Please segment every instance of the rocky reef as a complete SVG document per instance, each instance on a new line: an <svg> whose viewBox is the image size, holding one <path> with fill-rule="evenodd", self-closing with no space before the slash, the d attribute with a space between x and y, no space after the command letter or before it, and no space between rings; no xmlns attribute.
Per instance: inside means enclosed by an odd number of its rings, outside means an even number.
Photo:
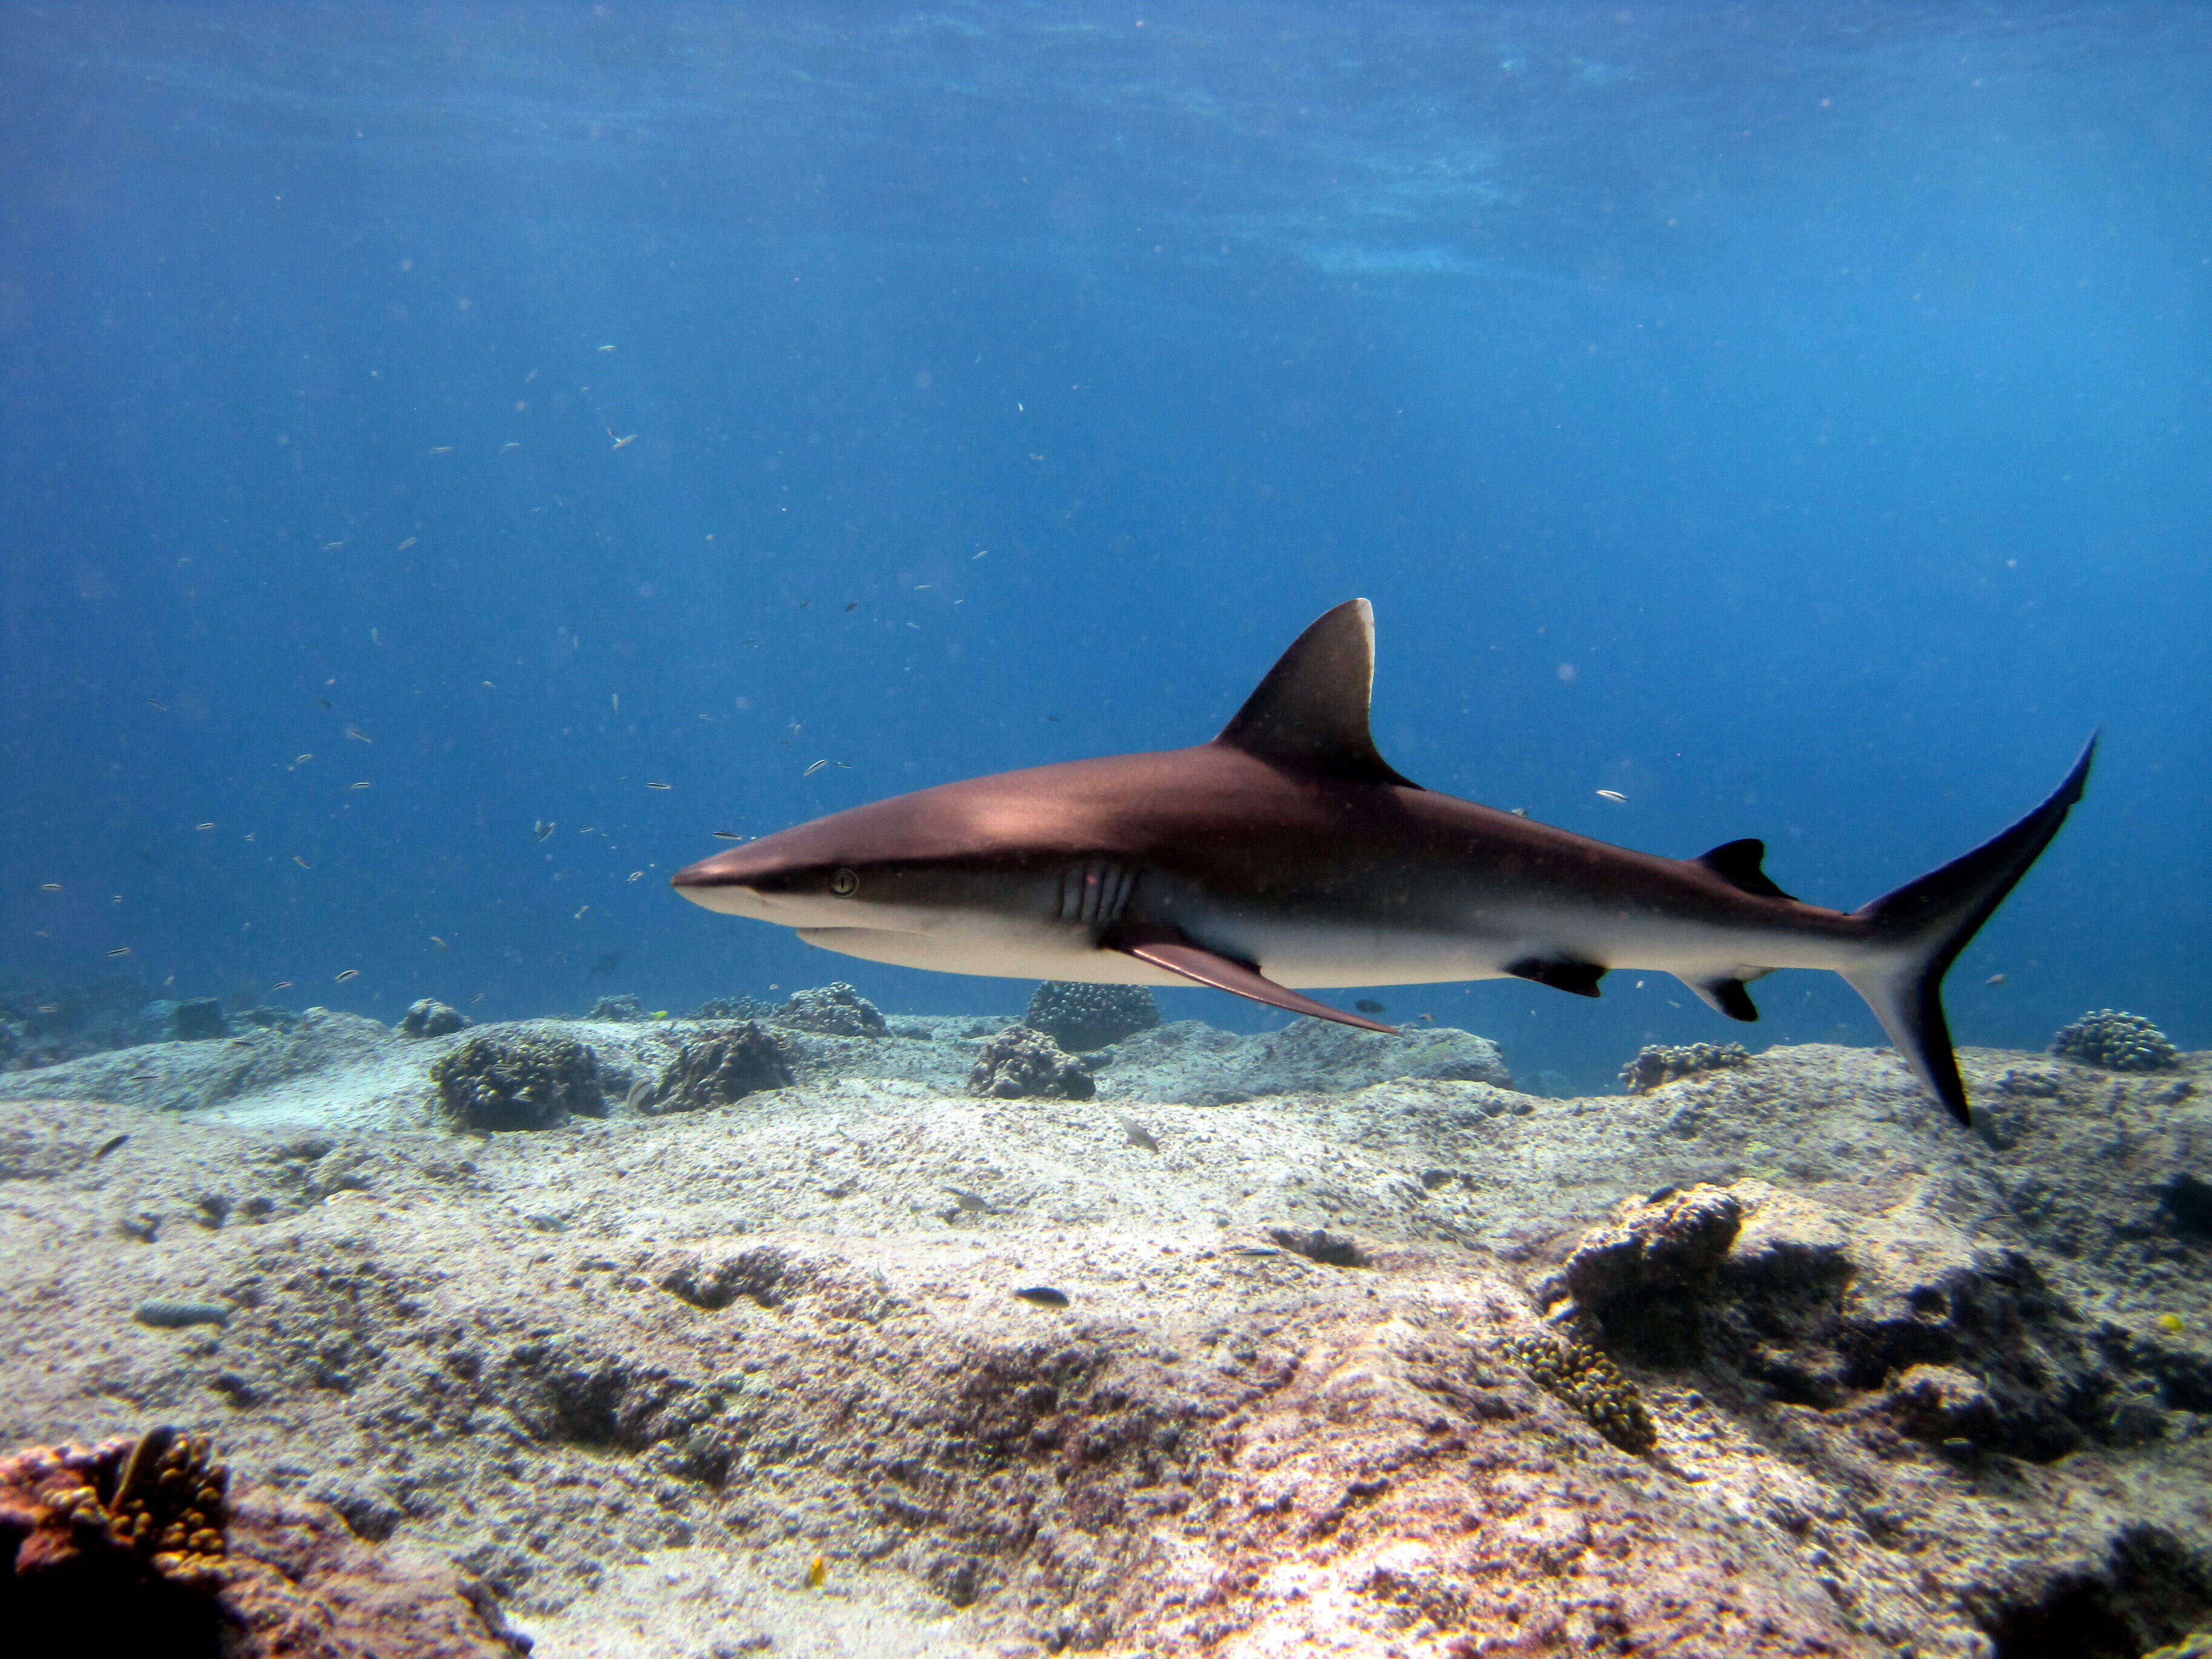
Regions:
<svg viewBox="0 0 2212 1659"><path fill-rule="evenodd" d="M1611 1098L1554 1101L1514 1092L1494 1046L1467 1032L1368 1033L1306 1022L1245 1037L1181 1021L1059 1060L1097 1085L1094 1099L969 1093L970 1072L1014 1019L894 1015L877 1033L837 995L836 1032L767 1018L499 1024L417 1038L318 1012L295 1032L143 1048L9 1077L67 1088L0 1107L0 1182L21 1223L0 1261L0 1319L18 1335L5 1429L13 1441L98 1447L143 1437L149 1413L224 1449L222 1574L285 1549L371 1576L405 1556L459 1644L374 1651L498 1651L494 1603L548 1655L724 1652L1203 1656L1638 1651L1903 1659L2142 1653L2212 1624L2212 1055L2134 1073L2037 1054L1964 1050L1974 1129L1931 1110L1894 1054L1821 1046L1776 1049ZM455 1133L434 1073L483 1042L583 1048L607 1115L568 1109L525 1133ZM514 1061L449 1066L477 1086Z"/></svg>

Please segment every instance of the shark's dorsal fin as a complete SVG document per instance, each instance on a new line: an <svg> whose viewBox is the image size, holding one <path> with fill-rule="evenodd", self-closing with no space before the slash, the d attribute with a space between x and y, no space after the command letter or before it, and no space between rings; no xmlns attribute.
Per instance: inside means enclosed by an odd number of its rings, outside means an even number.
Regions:
<svg viewBox="0 0 2212 1659"><path fill-rule="evenodd" d="M1717 846L1692 860L1743 892L1757 896L1796 901L1765 874L1762 866L1765 843L1757 838L1744 838Z"/></svg>
<svg viewBox="0 0 2212 1659"><path fill-rule="evenodd" d="M1418 787L1383 761L1371 739L1369 720L1374 656L1372 610L1365 599L1352 599L1332 609L1307 628L1277 662L1215 741L1284 768L1345 781Z"/></svg>

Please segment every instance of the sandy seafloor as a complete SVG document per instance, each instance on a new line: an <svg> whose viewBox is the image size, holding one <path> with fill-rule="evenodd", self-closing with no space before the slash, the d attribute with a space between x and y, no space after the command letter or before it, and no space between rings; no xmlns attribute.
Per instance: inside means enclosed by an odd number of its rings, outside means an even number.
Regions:
<svg viewBox="0 0 2212 1659"><path fill-rule="evenodd" d="M1095 1101L977 1099L963 1088L981 1039L1013 1020L900 1018L879 1038L783 1031L799 1080L718 1109L647 1116L623 1103L701 1024L530 1021L593 1048L611 1114L489 1137L441 1127L429 1064L476 1032L415 1041L360 1018L312 1010L296 1031L134 1048L0 1079L0 1333L8 1444L87 1440L169 1423L213 1435L239 1486L331 1504L377 1549L447 1559L489 1584L541 1656L1108 1654L2126 1656L2212 1621L2212 1056L2128 1076L2029 1053L1964 1050L1978 1129L1953 1125L1885 1050L1795 1046L1638 1097L1561 1100L1515 1093L1489 1044L1447 1030L1390 1039L1310 1022L1250 1039L1183 1022L1109 1050ZM1656 1444L1624 1450L1504 1346L1547 1321L1614 1360L1650 1413ZM212 1304L228 1322L161 1328L133 1316L151 1298Z"/></svg>

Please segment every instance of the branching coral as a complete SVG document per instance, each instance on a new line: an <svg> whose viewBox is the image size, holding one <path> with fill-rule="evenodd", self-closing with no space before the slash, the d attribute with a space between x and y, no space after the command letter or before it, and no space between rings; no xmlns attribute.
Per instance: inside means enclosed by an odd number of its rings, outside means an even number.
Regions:
<svg viewBox="0 0 2212 1659"><path fill-rule="evenodd" d="M1665 1084L1711 1071L1748 1065L1752 1056L1740 1043L1717 1045L1701 1042L1679 1047L1646 1046L1620 1073L1620 1080L1631 1095L1647 1093Z"/></svg>
<svg viewBox="0 0 2212 1659"><path fill-rule="evenodd" d="M540 1034L512 1039L486 1034L471 1037L431 1067L445 1112L459 1127L483 1131L542 1128L557 1126L572 1112L602 1115L606 1106L599 1085L596 1057L589 1048L568 1039Z"/></svg>
<svg viewBox="0 0 2212 1659"><path fill-rule="evenodd" d="M1162 1024L1159 1008L1152 991L1141 986L1116 986L1047 981L1031 995L1023 1024L1053 1038L1062 1048L1073 1052L1090 1052Z"/></svg>
<svg viewBox="0 0 2212 1659"><path fill-rule="evenodd" d="M2171 1066L2178 1057L2177 1048L2147 1018L2106 1008L2086 1014L2062 1029L2055 1036L2050 1051L2058 1055L2110 1070L2126 1072L2154 1072Z"/></svg>
<svg viewBox="0 0 2212 1659"><path fill-rule="evenodd" d="M1091 1099L1096 1095L1096 1084L1082 1064L1064 1052L1048 1036L1018 1024L1005 1030L983 1047L966 1085L970 1094L1000 1098L1040 1098Z"/></svg>
<svg viewBox="0 0 2212 1659"><path fill-rule="evenodd" d="M11 1559L17 1579L74 1565L106 1562L111 1571L129 1571L124 1555L171 1579L186 1580L224 1553L228 1472L212 1458L210 1440L164 1426L136 1438L121 1437L91 1447L30 1447L0 1459L0 1553Z"/></svg>
<svg viewBox="0 0 2212 1659"><path fill-rule="evenodd" d="M1582 1415L1609 1441L1627 1452L1640 1453L1651 1449L1657 1443L1656 1430L1637 1389L1603 1353L1583 1344L1534 1333L1507 1339L1502 1350L1540 1386Z"/></svg>

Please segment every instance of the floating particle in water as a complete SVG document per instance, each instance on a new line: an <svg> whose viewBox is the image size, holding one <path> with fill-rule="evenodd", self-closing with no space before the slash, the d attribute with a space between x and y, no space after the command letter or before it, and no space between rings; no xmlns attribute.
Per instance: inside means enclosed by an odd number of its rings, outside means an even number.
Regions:
<svg viewBox="0 0 2212 1659"><path fill-rule="evenodd" d="M1386 1006L1378 1000L1371 999L1361 999L1355 1001L1353 1006L1358 1012L1370 1015L1378 1015L1386 1012Z"/></svg>

